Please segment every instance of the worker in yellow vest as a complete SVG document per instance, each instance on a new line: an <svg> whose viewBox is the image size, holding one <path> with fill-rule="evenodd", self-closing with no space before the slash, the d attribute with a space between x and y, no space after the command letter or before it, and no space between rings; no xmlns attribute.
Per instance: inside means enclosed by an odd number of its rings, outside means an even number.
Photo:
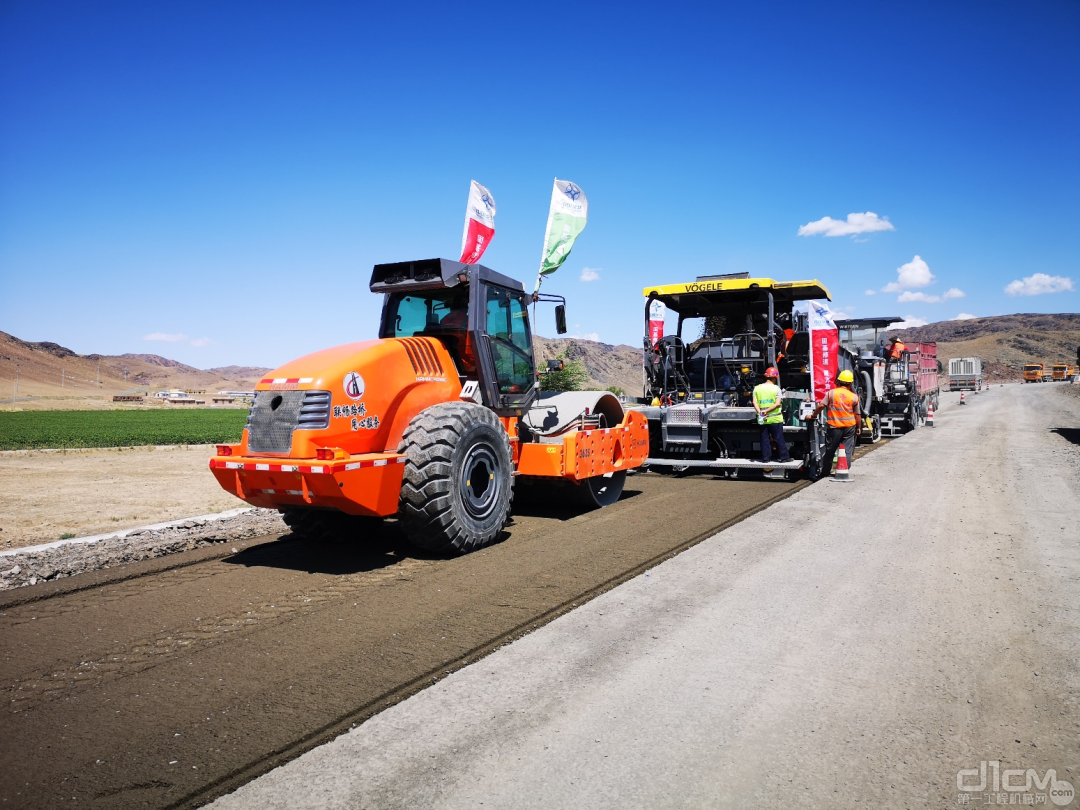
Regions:
<svg viewBox="0 0 1080 810"><path fill-rule="evenodd" d="M782 395L778 383L778 370L774 367L769 367L765 373L766 381L753 389L753 404L761 430L761 450L763 463L770 463L772 458L772 444L774 440L781 464L792 460L783 433Z"/></svg>
<svg viewBox="0 0 1080 810"><path fill-rule="evenodd" d="M837 377L837 386L830 390L808 418L811 422L822 410L826 410L827 429L827 445L824 461L826 474L830 473L832 468L832 459L841 444L844 446L849 467L852 463L857 437L861 432L861 421L859 415L859 398L853 389L854 377L851 371L844 369Z"/></svg>

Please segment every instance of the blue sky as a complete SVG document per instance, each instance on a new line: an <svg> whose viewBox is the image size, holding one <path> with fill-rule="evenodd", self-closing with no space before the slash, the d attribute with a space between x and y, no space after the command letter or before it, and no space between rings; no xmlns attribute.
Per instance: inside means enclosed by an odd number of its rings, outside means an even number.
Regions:
<svg viewBox="0 0 1080 810"><path fill-rule="evenodd" d="M497 201L496 235L483 263L529 282L537 272L552 178L575 180L589 196L590 220L566 264L543 288L567 296L572 333L639 345L644 286L739 270L780 279L818 278L832 290L836 308L853 315L901 315L934 322L966 314L1076 311L1080 300L1080 91L1080 4L1072 0L1013 2L842 3L500 4L70 3L6 0L0 17L0 329L29 340L53 340L82 353L156 352L203 368L233 363L273 366L317 348L375 336L380 301L366 290L373 263L458 254L469 180L485 183ZM802 225L871 212L894 228L837 236L798 234ZM540 309L538 332L553 335L553 314Z"/></svg>

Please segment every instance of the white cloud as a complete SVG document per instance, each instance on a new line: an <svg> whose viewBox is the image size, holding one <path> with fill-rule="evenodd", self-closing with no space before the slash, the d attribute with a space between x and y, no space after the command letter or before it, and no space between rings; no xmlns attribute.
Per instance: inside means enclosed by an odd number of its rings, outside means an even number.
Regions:
<svg viewBox="0 0 1080 810"><path fill-rule="evenodd" d="M1071 278L1060 276L1052 276L1042 273L1036 273L1031 276L1018 280L1013 281L1004 288L1004 292L1011 296L1030 296L1057 292L1074 291L1074 285Z"/></svg>
<svg viewBox="0 0 1080 810"><path fill-rule="evenodd" d="M871 289L869 289L865 291L865 295L870 296L876 295L876 291Z"/></svg>
<svg viewBox="0 0 1080 810"><path fill-rule="evenodd" d="M600 337L598 333L592 332L594 333L577 334L569 336L572 338L587 340L597 342L601 342Z"/></svg>
<svg viewBox="0 0 1080 810"><path fill-rule="evenodd" d="M208 337L196 338L189 338L186 334L180 333L171 333L155 332L143 336L143 340L176 343L184 342L189 344L194 347L202 347L212 343Z"/></svg>
<svg viewBox="0 0 1080 810"><path fill-rule="evenodd" d="M879 218L877 214L870 212L863 213L850 213L846 220L836 220L827 216L817 221L810 222L799 227L798 236L809 236L822 235L830 237L853 235L878 231L892 231L896 229L886 217Z"/></svg>
<svg viewBox="0 0 1080 810"><path fill-rule="evenodd" d="M955 321L973 319L979 317L972 314L960 312L955 318L951 319Z"/></svg>
<svg viewBox="0 0 1080 810"><path fill-rule="evenodd" d="M890 330L897 329L903 329L924 326L930 323L926 320L912 315L905 315L904 320L891 325L889 328Z"/></svg>
<svg viewBox="0 0 1080 810"><path fill-rule="evenodd" d="M171 334L159 332L157 332L144 335L143 339L149 341L180 342L189 340L188 339L187 335L181 333Z"/></svg>
<svg viewBox="0 0 1080 810"><path fill-rule="evenodd" d="M957 288L951 288L940 296L921 292L905 291L897 298L899 303L913 302L936 303L947 300L966 297L966 294L961 290Z"/></svg>
<svg viewBox="0 0 1080 810"><path fill-rule="evenodd" d="M599 269L584 267L581 272L580 277L580 281L585 282L590 282L600 280Z"/></svg>
<svg viewBox="0 0 1080 810"><path fill-rule="evenodd" d="M897 300L900 303L912 302L933 303L939 303L942 299L940 296L927 294L922 292L905 291L901 293Z"/></svg>
<svg viewBox="0 0 1080 810"><path fill-rule="evenodd" d="M935 277L931 272L928 265L920 256L916 255L913 260L900 266L897 270L898 277L897 281L889 283L882 291L888 293L927 286L933 282Z"/></svg>

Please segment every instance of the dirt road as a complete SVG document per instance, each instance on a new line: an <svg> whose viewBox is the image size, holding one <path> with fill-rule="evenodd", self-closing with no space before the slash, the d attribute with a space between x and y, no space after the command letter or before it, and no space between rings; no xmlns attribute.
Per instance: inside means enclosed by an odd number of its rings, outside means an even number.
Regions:
<svg viewBox="0 0 1080 810"><path fill-rule="evenodd" d="M622 502L597 512L519 505L504 542L459 560L412 557L390 528L364 546L312 545L289 539L237 544L237 554L205 549L0 593L0 681L5 709L0 716L0 803L21 807L157 807L194 805L219 795L345 730L473 660L799 487L793 483L713 481L712 476L666 478L651 474L630 478Z"/></svg>
<svg viewBox="0 0 1080 810"><path fill-rule="evenodd" d="M922 429L857 463L855 483L821 482L747 519L379 715L353 731L222 799L217 808L359 808L888 807L949 808L998 803L1079 806L1068 791L1080 786L1080 530L1080 401L1048 386L1009 386L970 396L962 408L948 394L934 430Z"/></svg>

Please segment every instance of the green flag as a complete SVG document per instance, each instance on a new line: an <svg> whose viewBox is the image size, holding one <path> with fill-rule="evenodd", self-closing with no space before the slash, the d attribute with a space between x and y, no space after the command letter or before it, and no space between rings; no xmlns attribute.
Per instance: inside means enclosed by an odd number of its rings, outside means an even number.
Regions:
<svg viewBox="0 0 1080 810"><path fill-rule="evenodd" d="M567 258L576 239L586 225L588 205L587 199L582 189L572 182L554 179L553 189L541 262L534 292L539 290L542 277L556 271Z"/></svg>

